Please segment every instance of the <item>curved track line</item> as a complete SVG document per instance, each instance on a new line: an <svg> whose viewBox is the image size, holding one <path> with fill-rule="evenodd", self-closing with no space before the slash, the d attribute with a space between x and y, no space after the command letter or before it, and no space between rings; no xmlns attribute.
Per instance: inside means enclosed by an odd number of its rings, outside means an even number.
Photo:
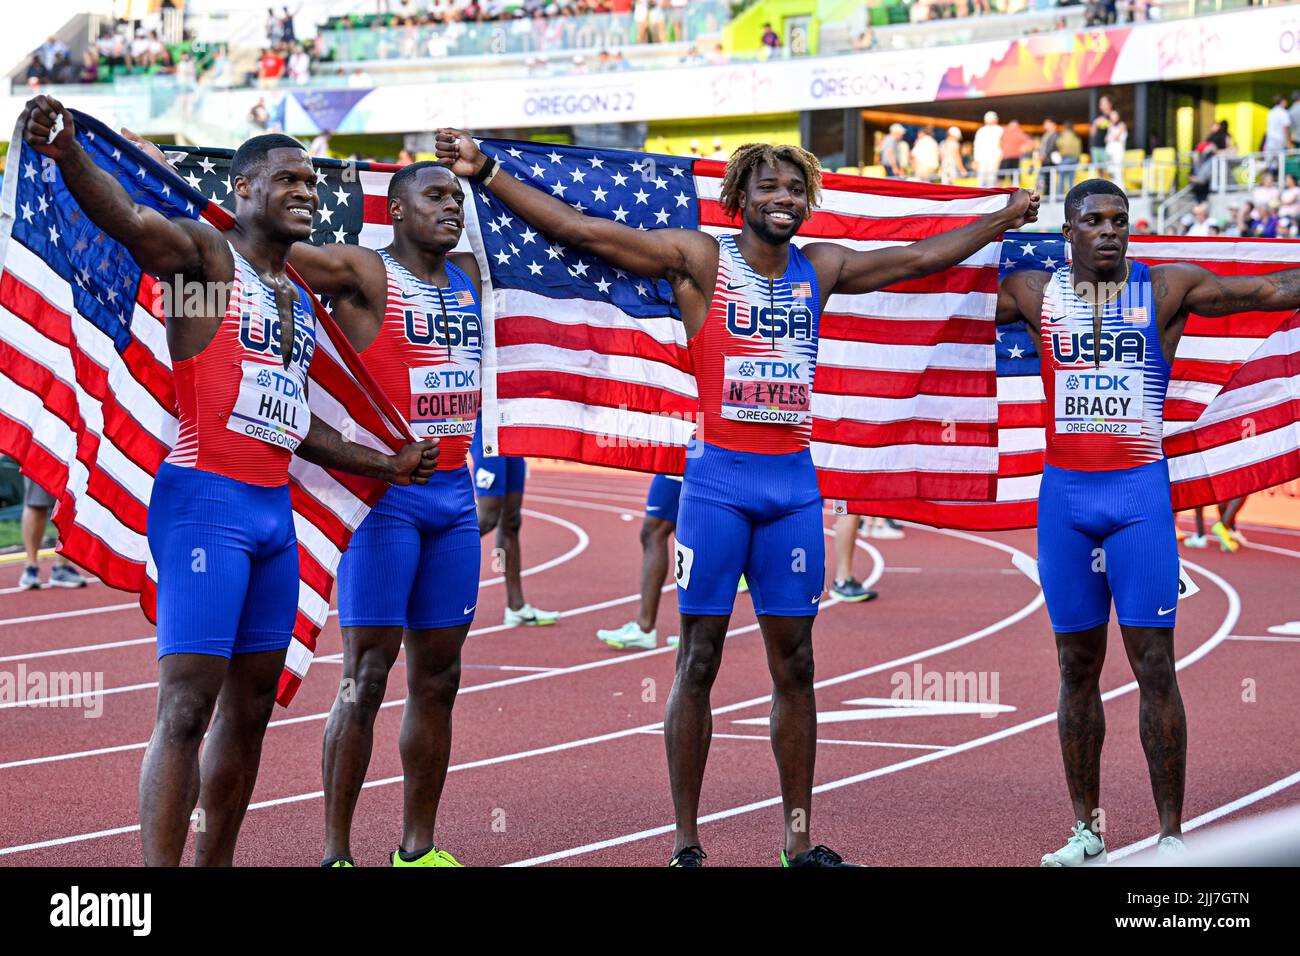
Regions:
<svg viewBox="0 0 1300 956"><path fill-rule="evenodd" d="M982 747L1036 728L1057 719L1055 711L1005 729L946 748L868 771L815 786L811 792L818 794L853 785ZM1202 658L1221 643L1232 630L1240 616L1240 597L1230 584L1211 571L1190 562L1184 562L1186 566L1197 570L1223 590L1228 599L1228 611L1216 632L1192 652L1176 663L1176 669L1180 670ZM676 825L669 824L507 864L511 866L531 866L581 855L673 832ZM698 823L705 824L782 804L781 797L777 796L701 816ZM1108 701L1136 689L1138 684L1134 681L1102 694L1103 701ZM988 541L990 545L1002 550L1014 552L1014 548L995 541ZM930 529L961 537L974 537L949 529ZM1034 604L1041 604L1044 598L1040 589ZM851 678L843 676L832 680L838 682ZM829 682L819 682L818 686L826 686Z"/></svg>
<svg viewBox="0 0 1300 956"><path fill-rule="evenodd" d="M564 527L575 535L577 543L567 551L556 557L522 570L521 577L531 576L571 561L587 550L591 541L585 530L578 525L560 517L527 509L521 509L523 514ZM157 637L142 638L27 653L0 657L0 663L28 660L102 650L106 650L155 642ZM504 583L504 575L480 581L479 588ZM486 633L504 629L503 625L471 631L471 635ZM101 610L114 610L123 607L140 607L137 601L133 604L108 607ZM30 619L0 620L0 625L19 622ZM337 609L331 609L326 617L337 616ZM585 609L574 609L571 613L595 608L594 604ZM78 612L61 612L69 614Z"/></svg>
<svg viewBox="0 0 1300 956"><path fill-rule="evenodd" d="M1017 622L1040 607L1044 599L1040 590L1031 602L1001 621L961 638L909 655L815 683L814 688L829 686L867 674L923 659L988 636ZM664 722L658 722L514 753L485 758L449 767L449 773L521 760L605 742L661 729ZM0 848L0 856L139 831L139 825L115 828L17 846ZM677 648L666 647L597 661L564 669L563 674L671 652ZM249 805L248 810L260 809L301 802L324 797L323 790L255 802ZM557 671L518 677L476 686L483 689L557 676ZM771 694L714 709L713 714L720 714L771 701ZM363 789L402 783L402 775L364 782ZM727 638L759 630L756 622L728 630ZM312 715L276 722L281 724L321 718L328 715ZM883 558L867 581L873 584L883 571ZM858 541L861 546L879 556L879 552L866 543ZM844 602L828 600L820 603L823 608ZM390 701L381 706L396 705L402 701ZM472 687L463 689L461 693L473 692ZM110 748L114 753L120 748Z"/></svg>

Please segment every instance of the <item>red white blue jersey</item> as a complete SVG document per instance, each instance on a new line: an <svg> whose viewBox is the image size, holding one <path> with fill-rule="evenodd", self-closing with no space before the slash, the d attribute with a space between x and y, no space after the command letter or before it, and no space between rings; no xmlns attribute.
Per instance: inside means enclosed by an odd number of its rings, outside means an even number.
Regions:
<svg viewBox="0 0 1300 956"><path fill-rule="evenodd" d="M365 365L419 439L438 438L440 447L437 470L448 471L463 466L474 435L481 400L482 318L476 288L466 273L449 261L445 264L449 284L445 289L420 280L384 250L379 251L387 272L387 302L382 328L373 343L361 353Z"/></svg>
<svg viewBox="0 0 1300 956"><path fill-rule="evenodd" d="M178 466L211 472L254 485L273 487L287 485L290 458L310 429L311 415L307 401L307 373L316 345L315 316L309 296L300 286L293 306L294 340L288 367L282 361L281 326L273 289L264 283L252 265L232 246L234 273L225 312L213 340L197 355L174 363L173 370L179 415L178 438L166 461Z"/></svg>
<svg viewBox="0 0 1300 956"><path fill-rule="evenodd" d="M1041 323L1040 369L1046 397L1046 463L1059 468L1084 471L1105 471L1129 469L1163 459L1163 409L1171 370L1162 350L1148 266L1133 261L1128 281L1116 299L1103 305L1100 336L1094 330L1094 306L1077 296L1068 264L1055 271L1044 292Z"/></svg>
<svg viewBox="0 0 1300 956"><path fill-rule="evenodd" d="M774 281L755 272L740 253L732 236L721 236L719 242L719 268L711 303L702 328L688 343L697 382L700 416L697 437L706 443L731 450L767 454L787 454L808 448L812 426L811 400L817 360L820 294L814 268L796 246L790 245L787 270Z"/></svg>

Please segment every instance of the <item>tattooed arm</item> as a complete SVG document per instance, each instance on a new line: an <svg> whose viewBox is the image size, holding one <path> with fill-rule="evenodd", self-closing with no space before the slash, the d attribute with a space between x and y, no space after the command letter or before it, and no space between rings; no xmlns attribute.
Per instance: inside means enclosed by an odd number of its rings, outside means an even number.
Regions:
<svg viewBox="0 0 1300 956"><path fill-rule="evenodd" d="M1161 321L1162 344L1167 358L1172 358L1190 313L1218 317L1253 311L1269 311L1288 312L1300 309L1300 269L1289 269L1265 275L1245 276L1218 276L1201 266L1179 263L1152 267L1151 272L1155 305Z"/></svg>
<svg viewBox="0 0 1300 956"><path fill-rule="evenodd" d="M1043 294L1052 273L1048 272L1028 269L1011 273L999 282L996 316L998 324L1007 324L1023 320L1029 323L1031 329L1037 334L1040 325Z"/></svg>
<svg viewBox="0 0 1300 956"><path fill-rule="evenodd" d="M363 445L351 442L318 417L313 416L308 435L296 450L299 456L313 463L383 480L399 485L424 484L435 469L439 450L435 441L425 441L408 444L396 455L388 455Z"/></svg>

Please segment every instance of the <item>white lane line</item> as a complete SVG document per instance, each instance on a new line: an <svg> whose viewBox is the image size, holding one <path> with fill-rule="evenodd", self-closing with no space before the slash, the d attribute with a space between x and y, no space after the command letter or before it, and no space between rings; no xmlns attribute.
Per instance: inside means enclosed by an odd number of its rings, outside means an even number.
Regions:
<svg viewBox="0 0 1300 956"><path fill-rule="evenodd" d="M512 754L507 754L449 767L449 772L504 763L622 738L656 727L662 728L662 722L641 726ZM462 688L461 694L596 668L676 651L672 646L589 662L541 674L533 674ZM1 856L42 848L138 831L137 826L117 828L0 849ZM142 749L147 745L147 741L135 744L96 749L77 753L25 759L0 765L1 769ZM257 809L323 797L323 790L253 803L248 809ZM873 556L873 569L864 584L875 584L883 571L883 559L877 550L859 540L859 545ZM270 722L269 726L281 726L326 718L328 712ZM728 630L727 637L756 631L760 625L757 622ZM366 782L363 789L402 782L401 776ZM770 700L769 696L717 709L718 713ZM877 666L882 669L928 655L924 652ZM932 653L940 653L957 642L949 642L934 649ZM405 698L383 703L380 708L400 705ZM1021 617L1023 610L1005 620L1008 625ZM1041 592L1030 606L1035 607L1042 602ZM827 685L837 682L837 677L821 683ZM838 602L823 601L822 608ZM638 599L640 594L629 596L628 600ZM671 583L662 590L672 589Z"/></svg>
<svg viewBox="0 0 1300 956"><path fill-rule="evenodd" d="M815 742L819 745L844 745L872 747L932 750L943 750L948 749L948 745L933 745L891 742L835 739L817 738ZM710 738L717 739L749 740L770 743L770 735L760 735L725 733L713 732ZM661 735L665 732L662 728L642 730L643 734Z"/></svg>
<svg viewBox="0 0 1300 956"><path fill-rule="evenodd" d="M581 527L563 518L522 508L523 514L561 526L574 533L577 540L575 545L561 555L522 570L521 577L534 575L568 562L587 550L591 539ZM143 638L64 648L0 657L0 663L112 649L156 642L156 637ZM140 604L136 603L117 605L77 612L61 612L52 616L0 620L0 625L27 622L134 607L138 608ZM480 588L504 583L504 575L480 581ZM471 634L491 633L505 628L500 626L471 631ZM337 616L337 609L330 609L328 616ZM316 658L314 662L328 661L323 658Z"/></svg>
<svg viewBox="0 0 1300 956"><path fill-rule="evenodd" d="M812 792L817 794L846 787L979 748L1042 726L1056 720L1056 713L1052 712L978 738L892 764L815 786ZM1229 583L1209 570L1186 560L1184 565L1201 573L1222 590L1228 598L1228 608L1224 619L1214 634L1185 657L1176 662L1176 669L1180 670L1199 660L1225 640L1239 619L1241 608L1240 596ZM538 856L508 864L508 866L531 866L555 861L614 847L673 832L675 827L672 823ZM701 816L698 823L705 824L780 805L780 795ZM1101 694L1103 701L1108 701L1137 689L1136 680ZM968 533L947 529L928 529L955 537L972 538ZM1016 549L989 539L987 545L1014 553ZM1033 606L1041 605L1043 596L1040 590Z"/></svg>
<svg viewBox="0 0 1300 956"><path fill-rule="evenodd" d="M86 698L96 698L157 687L156 682L110 688L85 690L81 692L49 696L38 697L0 703L0 710L22 707L47 707L58 703L82 700Z"/></svg>
<svg viewBox="0 0 1300 956"><path fill-rule="evenodd" d="M1043 605L1043 596L1040 590L1029 604L998 622L971 634L922 651L843 675L814 683L815 690L939 654L995 633L1020 621ZM664 726L659 722L511 754L500 755L449 767L449 772L501 764L623 738ZM591 669L676 651L672 646L587 663L544 674L531 674L461 689L460 694ZM139 825L63 837L0 849L0 856L138 831ZM323 790L252 803L249 810L271 807L323 797ZM722 714L771 701L771 694L714 709L713 714ZM859 545L873 554L873 572L863 584L874 584L883 571L883 560L875 549L860 540ZM953 535L1003 550L1014 555L1020 552L1006 545L958 532ZM269 726L280 726L325 718L327 713L272 721ZM85 752L84 756L144 748L144 743ZM401 783L403 778L396 776L364 783L363 789ZM51 758L32 758L11 764L15 766L73 758L80 755L61 755ZM727 631L727 637L755 631L760 626L757 622ZM381 707L398 706L403 699L383 703ZM821 608L840 602L822 601ZM0 764L0 770L10 765Z"/></svg>
<svg viewBox="0 0 1300 956"><path fill-rule="evenodd" d="M111 649L144 644L156 644L156 637L141 638L87 645L43 651L32 652L0 657L0 663L29 660L40 658Z"/></svg>
<svg viewBox="0 0 1300 956"><path fill-rule="evenodd" d="M1289 643L1300 643L1300 637L1276 636L1272 636L1264 635L1260 636L1240 635L1232 635L1227 639L1235 641L1270 642Z"/></svg>
<svg viewBox="0 0 1300 956"><path fill-rule="evenodd" d="M38 589L26 588L19 586L0 588L0 595L6 595L29 591L44 590L56 590L50 585L45 583ZM102 583L97 577L85 575L84 578L88 585Z"/></svg>
<svg viewBox="0 0 1300 956"><path fill-rule="evenodd" d="M0 626L34 623L43 621L65 619L131 609L139 610L140 606L138 602L102 606L70 611L66 611L4 619L0 619Z"/></svg>
<svg viewBox="0 0 1300 956"><path fill-rule="evenodd" d="M1274 795L1300 783L1300 770L1264 787L1196 817L1184 823L1182 828L1184 832L1198 828ZM1108 853L1108 860L1118 860L1154 846L1159 838L1156 834L1114 851Z"/></svg>

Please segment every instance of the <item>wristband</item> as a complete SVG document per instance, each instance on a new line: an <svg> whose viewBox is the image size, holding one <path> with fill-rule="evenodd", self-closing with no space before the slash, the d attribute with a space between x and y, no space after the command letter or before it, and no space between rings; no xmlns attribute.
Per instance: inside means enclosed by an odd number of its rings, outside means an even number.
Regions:
<svg viewBox="0 0 1300 956"><path fill-rule="evenodd" d="M470 179L471 183L487 186L499 171L501 167L500 161L494 157L488 156L487 161Z"/></svg>

